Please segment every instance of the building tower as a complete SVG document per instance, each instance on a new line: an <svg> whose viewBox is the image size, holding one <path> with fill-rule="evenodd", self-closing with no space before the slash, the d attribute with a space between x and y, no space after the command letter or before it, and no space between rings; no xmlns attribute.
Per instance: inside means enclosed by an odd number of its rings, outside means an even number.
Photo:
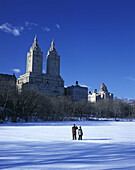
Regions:
<svg viewBox="0 0 135 170"><path fill-rule="evenodd" d="M100 91L98 92L103 93L101 92L105 93L106 92L107 94L108 91L106 85L103 83L102 82L100 89Z"/></svg>
<svg viewBox="0 0 135 170"><path fill-rule="evenodd" d="M48 52L47 57L47 74L56 76L60 76L60 57L57 52L55 48L55 44L54 41L52 41L50 49Z"/></svg>
<svg viewBox="0 0 135 170"><path fill-rule="evenodd" d="M27 68L26 72L28 73L32 72L34 74L40 75L42 74L43 64L43 52L41 52L41 48L40 50L37 40L37 37L35 36L33 45L32 46L30 49L30 52L27 53Z"/></svg>

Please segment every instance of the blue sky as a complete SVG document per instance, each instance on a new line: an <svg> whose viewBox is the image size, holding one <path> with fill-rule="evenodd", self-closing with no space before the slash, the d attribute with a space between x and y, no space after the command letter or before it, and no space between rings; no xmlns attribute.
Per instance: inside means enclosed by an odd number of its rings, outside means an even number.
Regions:
<svg viewBox="0 0 135 170"><path fill-rule="evenodd" d="M43 52L44 60L44 70L46 70L46 55L48 50L49 50L52 38L54 39L57 51L61 57L61 75L65 82L65 86L74 84L77 79L80 84L88 86L91 91L96 88L99 91L101 83L104 82L108 88L109 91L119 98L127 97L128 98L135 98L135 9L135 0L56 0L4 0L0 0L0 73L4 73L11 74L15 71L17 77L20 75L25 73L26 69L26 56L33 42L35 34L37 34L39 45Z"/></svg>

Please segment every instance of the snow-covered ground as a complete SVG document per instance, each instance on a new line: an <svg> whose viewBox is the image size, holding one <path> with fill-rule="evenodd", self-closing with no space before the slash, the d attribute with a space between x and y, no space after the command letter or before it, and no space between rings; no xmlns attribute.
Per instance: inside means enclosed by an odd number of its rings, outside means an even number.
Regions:
<svg viewBox="0 0 135 170"><path fill-rule="evenodd" d="M36 123L32 123L10 124L0 125L0 169L15 169L19 170L30 169L60 169L86 169L90 170L111 169L123 169L128 170L132 169L135 170L135 122L119 122L97 121L78 121L78 122L54 122ZM72 128L73 123L76 123L77 127L81 125L84 132L83 141L72 141L71 126Z"/></svg>

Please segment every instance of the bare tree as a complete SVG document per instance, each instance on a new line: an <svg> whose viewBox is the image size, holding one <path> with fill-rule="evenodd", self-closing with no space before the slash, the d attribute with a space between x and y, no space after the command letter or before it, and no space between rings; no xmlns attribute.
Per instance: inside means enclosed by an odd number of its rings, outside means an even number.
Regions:
<svg viewBox="0 0 135 170"><path fill-rule="evenodd" d="M24 88L20 94L19 99L19 106L20 114L20 118L26 121L26 122L30 119L31 119L33 114L35 113L37 108L38 108L40 102L39 98L39 94L40 94L38 90L33 88L25 88L25 90Z"/></svg>
<svg viewBox="0 0 135 170"><path fill-rule="evenodd" d="M14 91L16 88L14 83L5 81L1 81L0 84L0 104L1 110L0 119L4 121L8 121L10 116L12 115L10 115L12 111L11 109L10 111L11 107L10 109L11 100L12 96L13 98L14 92Z"/></svg>

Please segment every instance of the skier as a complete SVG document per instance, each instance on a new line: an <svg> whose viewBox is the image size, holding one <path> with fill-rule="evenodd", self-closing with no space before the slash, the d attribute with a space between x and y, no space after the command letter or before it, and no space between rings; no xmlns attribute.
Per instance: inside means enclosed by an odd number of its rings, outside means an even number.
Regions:
<svg viewBox="0 0 135 170"><path fill-rule="evenodd" d="M79 135L78 140L82 140L83 132L81 126L80 126L78 130L78 137Z"/></svg>
<svg viewBox="0 0 135 170"><path fill-rule="evenodd" d="M76 130L79 128L74 124L72 128L72 130L73 140L76 140Z"/></svg>

